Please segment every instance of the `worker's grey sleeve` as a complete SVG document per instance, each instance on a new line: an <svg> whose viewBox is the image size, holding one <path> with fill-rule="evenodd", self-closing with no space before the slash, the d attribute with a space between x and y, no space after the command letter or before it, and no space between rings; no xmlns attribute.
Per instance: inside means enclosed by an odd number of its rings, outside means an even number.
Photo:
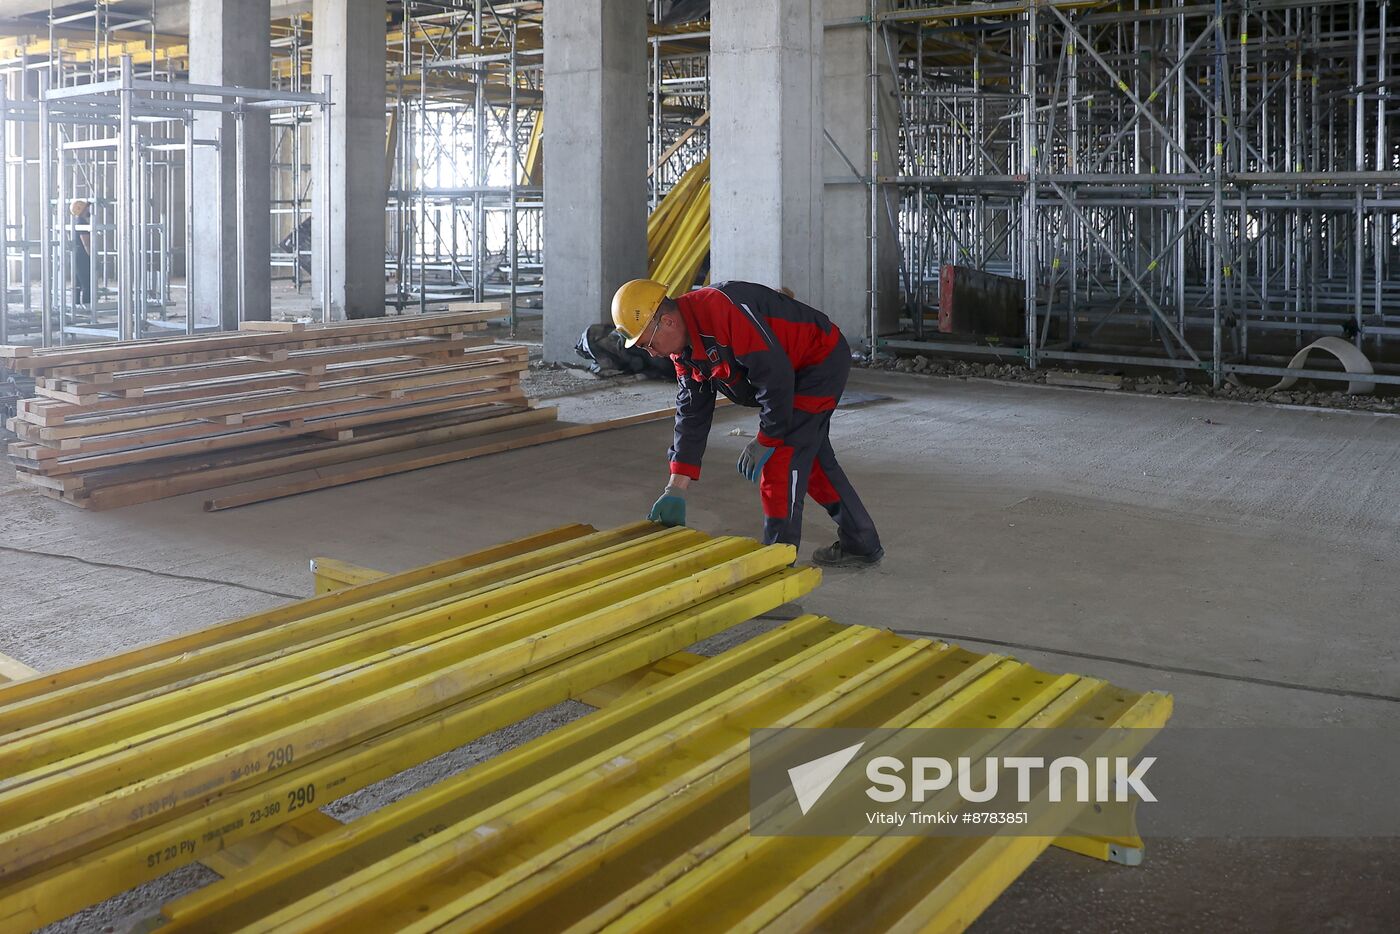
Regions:
<svg viewBox="0 0 1400 934"><path fill-rule="evenodd" d="M677 365L678 389L673 443L669 451L670 472L698 480L716 403L715 389L710 381L695 380L681 366Z"/></svg>

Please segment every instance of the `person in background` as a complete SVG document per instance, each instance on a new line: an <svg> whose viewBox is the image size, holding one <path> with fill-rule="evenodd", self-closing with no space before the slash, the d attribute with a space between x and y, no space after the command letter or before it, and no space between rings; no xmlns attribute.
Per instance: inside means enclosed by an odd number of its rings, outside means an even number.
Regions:
<svg viewBox="0 0 1400 934"><path fill-rule="evenodd" d="M91 265L91 236L90 232L91 214L89 201L77 199L69 206L75 228L89 227L87 230L75 229L72 247L73 259L73 298L75 305L90 305L92 300Z"/></svg>

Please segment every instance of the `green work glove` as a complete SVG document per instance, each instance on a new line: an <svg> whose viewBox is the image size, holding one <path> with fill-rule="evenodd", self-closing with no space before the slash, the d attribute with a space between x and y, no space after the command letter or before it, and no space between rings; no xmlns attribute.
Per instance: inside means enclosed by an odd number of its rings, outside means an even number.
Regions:
<svg viewBox="0 0 1400 934"><path fill-rule="evenodd" d="M738 472L753 483L758 483L764 465L772 455L775 448L763 445L759 440L755 439L747 444L740 455L737 466Z"/></svg>
<svg viewBox="0 0 1400 934"><path fill-rule="evenodd" d="M684 497L678 489L668 486L660 497L653 505L647 517L650 521L657 522L667 527L682 526L686 524L686 503Z"/></svg>

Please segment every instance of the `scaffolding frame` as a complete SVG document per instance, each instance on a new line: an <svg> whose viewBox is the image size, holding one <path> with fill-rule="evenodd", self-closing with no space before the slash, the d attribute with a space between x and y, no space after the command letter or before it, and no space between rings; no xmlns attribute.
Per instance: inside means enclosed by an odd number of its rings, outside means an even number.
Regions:
<svg viewBox="0 0 1400 934"><path fill-rule="evenodd" d="M510 334L518 332L522 298L542 294L543 248L543 188L530 178L531 137L542 110L542 14L537 5L483 0L457 5L405 0L400 27L390 33L388 88L390 170L387 211L389 253L385 263L393 288L385 300L398 309L466 299L474 301L502 298L507 302Z"/></svg>
<svg viewBox="0 0 1400 934"><path fill-rule="evenodd" d="M884 348L1019 356L1032 367L1050 359L1205 371L1214 386L1237 374L1279 374L1282 359L1317 335L1341 334L1376 358L1394 353L1400 317L1390 309L1400 289L1400 152L1389 115L1400 36L1385 7L1358 0L1178 0L1108 4L1070 1L870 5L871 59L895 74L899 107L898 173L867 179L872 189L894 187L901 207L896 224L906 310L905 333L879 342ZM1016 347L939 340L926 322L937 306L940 267L953 262L1026 280L1025 334ZM872 107L872 140L879 139L879 111Z"/></svg>
<svg viewBox="0 0 1400 934"><path fill-rule="evenodd" d="M194 271L190 263L185 270L186 306L182 322L170 323L169 244L176 214L170 196L172 155L187 167L197 145L235 152L238 177L242 178L246 159L244 121L252 113L319 109L323 134L329 134L331 100L328 86L320 95L136 78L130 55L122 55L117 78L58 88L43 87L36 106L39 137L40 269L40 344L65 343L71 338L138 339L174 329L189 335L199 330L195 309L189 307ZM85 231L91 238L93 300L81 309L68 301L68 260L72 238ZM193 133L196 112L230 112L236 117L233 138L198 139ZM192 174L182 170L186 256L194 253ZM239 269L252 259L245 254L242 184L238 185L234 209L238 217L233 247ZM81 196L99 210L82 230L66 208L74 196ZM236 294L236 321L243 322L245 299L240 276ZM96 301L100 281L114 297L110 302ZM328 210L321 228L321 248L329 244ZM206 331L222 328L222 309L218 309ZM0 108L8 121L12 108ZM231 245L219 242L217 253Z"/></svg>
<svg viewBox="0 0 1400 934"><path fill-rule="evenodd" d="M0 93L0 152L4 155L0 177L0 218L4 222L0 243L0 341L36 337L43 328L40 292L44 266L45 232L40 226L41 218L51 216L40 204L40 183L47 171L40 154L44 144L72 154L86 148L103 148L77 120L54 120L63 138L42 137L39 128L42 90L77 86L119 76L122 56L132 58L134 72L149 80L170 80L182 66L187 50L180 38L161 35L155 25L155 0L145 16L114 10L106 4L60 16L51 10L34 34L0 40ZM149 275L161 306L170 305L170 274L183 247L164 231L147 232ZM95 300L84 311L90 325L106 308L97 299L106 289L114 271L115 253L97 246L89 270ZM115 167L115 151L110 165L70 186L69 196L91 199L95 207L104 211ZM142 180L154 197L169 203L177 196L168 158L154 162ZM111 218L101 218L81 231L94 239L110 233ZM73 321L67 336L76 336L81 325Z"/></svg>

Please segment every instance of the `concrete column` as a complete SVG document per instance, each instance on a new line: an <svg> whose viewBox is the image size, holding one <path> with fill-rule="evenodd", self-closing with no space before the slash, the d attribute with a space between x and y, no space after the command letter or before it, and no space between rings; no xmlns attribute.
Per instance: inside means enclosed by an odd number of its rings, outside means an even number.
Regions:
<svg viewBox="0 0 1400 934"><path fill-rule="evenodd" d="M711 280L738 279L791 288L798 298L820 308L824 304L822 216L823 212L821 91L823 0L715 0L711 7Z"/></svg>
<svg viewBox="0 0 1400 934"><path fill-rule="evenodd" d="M573 348L585 327L608 320L612 294L624 281L646 276L646 153L647 149L646 0L574 0L546 7L544 76L545 250L544 358L551 361L578 362Z"/></svg>
<svg viewBox="0 0 1400 934"><path fill-rule="evenodd" d="M195 116L195 136L201 139L223 139L221 150L197 146L194 158L194 189L198 207L193 216L194 255L190 261L194 274L191 308L199 325L218 323L226 329L237 328L238 280L243 277L244 315L247 320L269 320L271 309L270 262L270 133L267 115L255 112L243 117L245 154L243 248L244 268L238 269L238 186L236 144L236 118L231 114L205 112ZM267 88L270 82L270 0L190 0L190 79L192 83Z"/></svg>
<svg viewBox="0 0 1400 934"><path fill-rule="evenodd" d="M865 341L869 330L870 244L870 189L864 181L872 172L870 60L869 28L863 24L825 30L822 95L825 128L831 139L822 141L823 169L825 181L822 225L824 246L824 309L854 344ZM891 187L882 190L876 220L878 278L876 292L879 335L897 331L899 318L898 245L891 219L898 216L898 197ZM899 115L893 74L882 44L877 46L874 69L878 76L879 128L877 175L896 175ZM831 21L869 15L869 0L825 0L826 18ZM879 9L889 8L889 0L880 0Z"/></svg>
<svg viewBox="0 0 1400 934"><path fill-rule="evenodd" d="M323 75L331 75L334 104L332 119L330 201L331 223L331 290L329 319L378 317L385 313L385 265L387 180L385 143L386 137L386 0L315 0L313 8L312 85L319 93ZM322 258L318 239L313 249L313 283L319 297ZM319 173L324 156L320 149L319 128L312 173ZM318 175L313 210L320 212L325 201Z"/></svg>

